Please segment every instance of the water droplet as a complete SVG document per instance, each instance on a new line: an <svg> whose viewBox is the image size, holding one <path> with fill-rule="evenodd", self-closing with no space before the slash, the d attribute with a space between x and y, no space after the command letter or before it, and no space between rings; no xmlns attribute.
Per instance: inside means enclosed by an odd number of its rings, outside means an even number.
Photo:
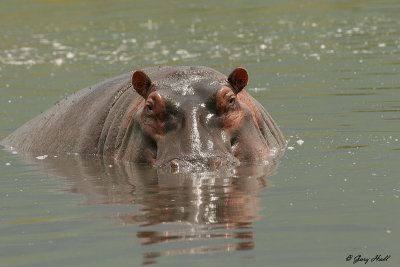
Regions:
<svg viewBox="0 0 400 267"><path fill-rule="evenodd" d="M63 59L61 58L56 59L54 60L54 64L57 66L61 66L63 63Z"/></svg>
<svg viewBox="0 0 400 267"><path fill-rule="evenodd" d="M66 55L67 59L68 57L69 59L74 57L75 56L74 53L70 52L69 51Z"/></svg>
<svg viewBox="0 0 400 267"><path fill-rule="evenodd" d="M301 139L300 139L295 142L300 145L301 145L305 142Z"/></svg>
<svg viewBox="0 0 400 267"><path fill-rule="evenodd" d="M49 156L47 155L43 155L41 156L37 156L36 159L43 160L47 158Z"/></svg>

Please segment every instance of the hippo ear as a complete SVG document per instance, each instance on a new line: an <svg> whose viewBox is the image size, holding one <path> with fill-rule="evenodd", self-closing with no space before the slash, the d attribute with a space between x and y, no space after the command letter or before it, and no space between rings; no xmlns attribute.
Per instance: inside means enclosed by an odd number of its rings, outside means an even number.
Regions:
<svg viewBox="0 0 400 267"><path fill-rule="evenodd" d="M228 81L233 88L236 94L238 93L247 85L248 81L248 73L246 69L238 67L239 68L234 69L228 78Z"/></svg>
<svg viewBox="0 0 400 267"><path fill-rule="evenodd" d="M148 93L149 95L151 84L152 84L150 79L145 72L141 71L142 70L138 70L134 72L132 76L132 85L136 92L144 98L147 98Z"/></svg>

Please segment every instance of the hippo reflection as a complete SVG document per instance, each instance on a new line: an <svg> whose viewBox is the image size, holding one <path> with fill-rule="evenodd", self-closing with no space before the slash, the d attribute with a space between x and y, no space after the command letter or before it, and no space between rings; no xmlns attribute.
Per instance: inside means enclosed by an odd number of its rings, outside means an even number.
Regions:
<svg viewBox="0 0 400 267"><path fill-rule="evenodd" d="M165 255L204 253L214 251L247 250L251 249L255 246L253 238L252 222L260 218L257 194L266 186L264 177L274 172L277 165L277 161L273 161L268 165L259 165L243 166L232 168L222 168L217 171L207 172L181 173L175 174L158 169L126 163L116 162L103 162L98 158L83 158L74 155L54 157L50 155L44 160L38 160L33 157L28 160L38 163L43 172L61 177L69 187L66 191L86 195L87 205L100 205L117 204L126 206L141 207L131 212L106 214L102 217L111 218L122 224L138 224L144 230L137 231L136 236L144 246L171 241L187 243L185 249L156 252L151 251L144 254L145 263L151 263L155 257ZM208 244L200 247L193 247L192 240L202 240ZM226 239L225 245L214 245L216 240ZM154 230L156 225L163 225L164 231Z"/></svg>
<svg viewBox="0 0 400 267"><path fill-rule="evenodd" d="M22 151L29 151L61 154L66 152L98 155L123 161L147 164L176 170L180 168L202 168L213 169L225 165L237 165L241 162L261 162L270 159L270 154L285 148L286 142L278 127L262 105L243 90L248 82L248 72L242 68L236 68L228 77L212 69L204 67L153 67L120 76L80 91L64 100L24 125L2 141L4 146Z"/></svg>

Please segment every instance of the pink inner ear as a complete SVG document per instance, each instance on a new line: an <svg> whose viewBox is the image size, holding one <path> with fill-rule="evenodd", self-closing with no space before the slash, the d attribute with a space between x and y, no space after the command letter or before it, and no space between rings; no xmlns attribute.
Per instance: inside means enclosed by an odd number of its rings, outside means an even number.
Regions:
<svg viewBox="0 0 400 267"><path fill-rule="evenodd" d="M149 78L143 71L139 70L138 70L134 72L132 76L132 85L137 92L144 97L146 97L147 91L149 88L151 84L151 82Z"/></svg>
<svg viewBox="0 0 400 267"><path fill-rule="evenodd" d="M248 79L248 75L246 70L242 68L237 68L235 71L235 78L234 78L237 83L244 86L247 85Z"/></svg>
<svg viewBox="0 0 400 267"><path fill-rule="evenodd" d="M240 91L247 85L248 81L248 74L246 69L242 68L239 67L234 70L230 76L230 79L229 79L232 84L238 91L237 93Z"/></svg>
<svg viewBox="0 0 400 267"><path fill-rule="evenodd" d="M145 85L147 80L147 76L143 71L137 70L139 71L135 71L132 76L132 84L135 88L136 89L137 87L141 87Z"/></svg>

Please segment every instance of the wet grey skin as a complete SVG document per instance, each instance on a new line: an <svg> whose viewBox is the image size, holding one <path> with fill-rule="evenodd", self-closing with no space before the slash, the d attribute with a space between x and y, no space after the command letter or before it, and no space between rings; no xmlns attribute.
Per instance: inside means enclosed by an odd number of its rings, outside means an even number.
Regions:
<svg viewBox="0 0 400 267"><path fill-rule="evenodd" d="M128 162L149 164L159 167L166 167L175 170L182 168L217 168L228 165L237 165L241 162L256 162L268 160L272 151L280 151L285 148L286 142L279 128L265 109L241 88L247 84L247 71L238 67L228 78L224 75L210 68L198 66L185 67L158 67L146 68L133 75L128 73L84 89L68 97L23 125L1 141L2 145L12 150L54 154L69 153L92 154ZM218 107L217 92L224 87L228 87L227 91L232 91L236 102L223 112Z"/></svg>

